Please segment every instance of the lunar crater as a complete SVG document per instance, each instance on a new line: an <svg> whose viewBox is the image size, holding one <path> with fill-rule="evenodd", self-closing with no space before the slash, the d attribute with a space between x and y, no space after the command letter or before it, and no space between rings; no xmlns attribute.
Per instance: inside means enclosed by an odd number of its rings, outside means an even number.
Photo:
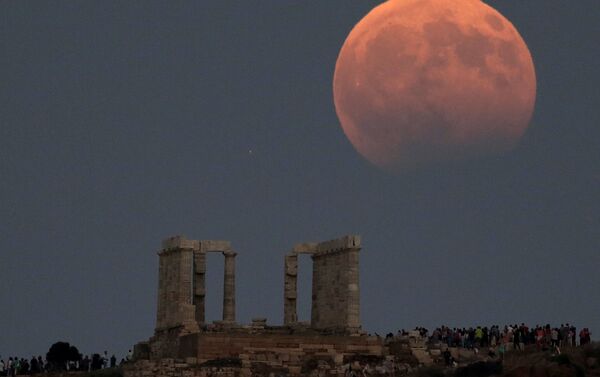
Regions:
<svg viewBox="0 0 600 377"><path fill-rule="evenodd" d="M491 14L487 14L485 17L487 24L495 30L500 32L505 28L501 19L495 15Z"/></svg>

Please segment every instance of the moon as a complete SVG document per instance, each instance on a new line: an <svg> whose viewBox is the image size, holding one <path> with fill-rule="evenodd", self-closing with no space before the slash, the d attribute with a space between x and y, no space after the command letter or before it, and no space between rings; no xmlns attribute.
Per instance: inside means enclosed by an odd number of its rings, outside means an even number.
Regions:
<svg viewBox="0 0 600 377"><path fill-rule="evenodd" d="M352 30L343 44L336 63L333 85L335 109L345 134L356 150L373 164L390 172L400 172L430 165L467 160L487 155L502 154L514 148L528 127L534 108L536 93L536 77L532 58L525 42L511 22L494 9L479 0L390 0L374 8Z"/></svg>

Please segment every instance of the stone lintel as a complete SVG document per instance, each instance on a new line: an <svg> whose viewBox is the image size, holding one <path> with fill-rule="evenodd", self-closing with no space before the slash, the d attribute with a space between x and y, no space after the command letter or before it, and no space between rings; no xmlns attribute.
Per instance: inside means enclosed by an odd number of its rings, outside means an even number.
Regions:
<svg viewBox="0 0 600 377"><path fill-rule="evenodd" d="M183 235L177 235L168 238L162 241L162 250L181 249L198 249L199 244L197 240L189 240Z"/></svg>
<svg viewBox="0 0 600 377"><path fill-rule="evenodd" d="M223 252L231 250L231 244L229 241L219 240L200 240L199 243L199 250L202 252Z"/></svg>
<svg viewBox="0 0 600 377"><path fill-rule="evenodd" d="M316 250L315 255L325 254L351 249L361 249L361 239L359 235L347 235L340 238L332 240L322 242L318 244Z"/></svg>
<svg viewBox="0 0 600 377"><path fill-rule="evenodd" d="M203 252L227 252L231 251L231 244L229 241L221 240L189 240L183 235L177 235L168 238L162 241L162 251L165 251L177 249L191 249Z"/></svg>
<svg viewBox="0 0 600 377"><path fill-rule="evenodd" d="M359 235L347 235L336 239L330 240L318 243L313 242L296 244L292 250L292 254L310 254L314 255L331 253L348 249L361 249L361 239Z"/></svg>
<svg viewBox="0 0 600 377"><path fill-rule="evenodd" d="M306 243L300 243L295 245L292 250L292 254L313 254L317 249L317 245L319 244L315 243L308 242Z"/></svg>

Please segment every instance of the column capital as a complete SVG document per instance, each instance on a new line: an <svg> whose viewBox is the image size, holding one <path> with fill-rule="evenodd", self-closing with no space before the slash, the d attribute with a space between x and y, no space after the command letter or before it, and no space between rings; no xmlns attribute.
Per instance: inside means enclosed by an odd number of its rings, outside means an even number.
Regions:
<svg viewBox="0 0 600 377"><path fill-rule="evenodd" d="M237 256L237 253L232 250L226 250L221 253L227 258L228 257L233 257Z"/></svg>

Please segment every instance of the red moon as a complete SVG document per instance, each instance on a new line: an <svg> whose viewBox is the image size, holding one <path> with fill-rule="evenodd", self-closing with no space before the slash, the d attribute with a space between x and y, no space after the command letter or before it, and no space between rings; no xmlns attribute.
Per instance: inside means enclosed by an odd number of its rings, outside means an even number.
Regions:
<svg viewBox="0 0 600 377"><path fill-rule="evenodd" d="M374 8L351 31L340 52L336 65L333 85L335 108L345 134L358 152L375 165L392 172L399 172L433 164L457 161L506 152L515 147L528 126L533 112L536 94L536 77L531 55L524 41L512 24L498 12L479 0L390 0Z"/></svg>

